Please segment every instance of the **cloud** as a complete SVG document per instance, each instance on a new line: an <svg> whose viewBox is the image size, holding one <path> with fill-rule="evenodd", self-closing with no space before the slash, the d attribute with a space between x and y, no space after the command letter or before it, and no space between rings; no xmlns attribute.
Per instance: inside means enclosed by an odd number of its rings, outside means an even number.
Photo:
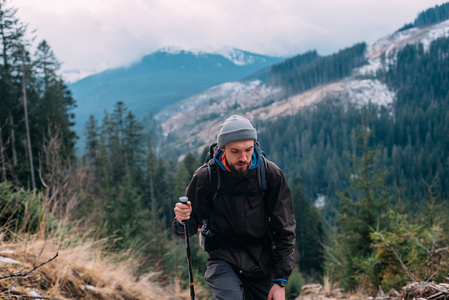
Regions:
<svg viewBox="0 0 449 300"><path fill-rule="evenodd" d="M63 0L15 0L14 5L19 9L18 17L32 28L37 28L38 41L45 38L63 64L63 70L79 69L93 72L129 64L164 46L171 45L192 48L228 46L263 54L289 56L315 49L321 54L330 54L355 43L364 41L371 43L414 19L419 12L445 1L427 0L342 0L337 1L319 0L311 1L289 0Z"/></svg>

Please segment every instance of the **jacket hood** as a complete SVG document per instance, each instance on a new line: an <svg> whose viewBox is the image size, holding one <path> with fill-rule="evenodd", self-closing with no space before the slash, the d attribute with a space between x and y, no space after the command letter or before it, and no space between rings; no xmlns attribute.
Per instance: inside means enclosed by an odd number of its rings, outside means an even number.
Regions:
<svg viewBox="0 0 449 300"><path fill-rule="evenodd" d="M249 169L251 170L256 168L259 164L260 159L260 155L258 150L256 146L254 146L254 151L252 155L252 161L251 165ZM218 166L224 171L229 171L225 166L222 160L223 155L223 151L221 149L215 154L214 159Z"/></svg>

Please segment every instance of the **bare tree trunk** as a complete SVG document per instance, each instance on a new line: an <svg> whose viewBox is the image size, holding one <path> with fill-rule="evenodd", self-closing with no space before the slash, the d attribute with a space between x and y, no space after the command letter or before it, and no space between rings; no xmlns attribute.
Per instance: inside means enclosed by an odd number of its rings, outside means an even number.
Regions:
<svg viewBox="0 0 449 300"><path fill-rule="evenodd" d="M154 220L156 220L157 213L156 211L157 209L156 205L156 201L154 193L154 187L153 182L152 171L150 171L149 174L150 193L151 199L151 215Z"/></svg>
<svg viewBox="0 0 449 300"><path fill-rule="evenodd" d="M402 206L401 200L402 192L401 183L400 178L401 180L401 170L399 165L398 167L397 175L398 187L398 212L401 213L402 213L402 209L401 204Z"/></svg>
<svg viewBox="0 0 449 300"><path fill-rule="evenodd" d="M11 112L10 113L10 117L11 135L11 145L13 160L13 166L17 166L18 162L17 155L15 139L15 134L13 116Z"/></svg>
<svg viewBox="0 0 449 300"><path fill-rule="evenodd" d="M0 157L2 164L2 168L3 182L6 183L6 170L5 159L3 146L2 129L3 126L0 118L0 147L1 159Z"/></svg>
<svg viewBox="0 0 449 300"><path fill-rule="evenodd" d="M26 83L26 79L25 72L24 59L22 62L22 72L23 70L22 79L22 88L23 96L24 108L25 120L26 128L27 144L29 159L30 168L32 185L33 190L37 189L36 188L35 178L34 171L33 160L31 143L29 125L28 115L27 108L27 104Z"/></svg>

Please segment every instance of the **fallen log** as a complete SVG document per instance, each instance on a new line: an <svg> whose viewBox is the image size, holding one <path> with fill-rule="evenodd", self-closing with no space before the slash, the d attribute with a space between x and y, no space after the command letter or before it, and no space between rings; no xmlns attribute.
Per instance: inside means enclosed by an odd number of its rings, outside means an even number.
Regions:
<svg viewBox="0 0 449 300"><path fill-rule="evenodd" d="M421 299L440 300L444 300L449 299L449 284L442 283L440 284L421 282L414 282L409 284L403 288L403 292L402 299L407 300Z"/></svg>

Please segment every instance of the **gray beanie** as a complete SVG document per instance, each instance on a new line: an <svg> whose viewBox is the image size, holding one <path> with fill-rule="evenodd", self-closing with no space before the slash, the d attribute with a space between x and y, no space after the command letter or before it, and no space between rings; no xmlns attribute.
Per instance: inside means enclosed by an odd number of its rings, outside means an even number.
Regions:
<svg viewBox="0 0 449 300"><path fill-rule="evenodd" d="M243 140L257 140L257 134L256 130L249 121L241 116L237 115L233 115L225 120L224 123L220 125L219 129L219 133L217 139L217 145L219 149L231 142Z"/></svg>

